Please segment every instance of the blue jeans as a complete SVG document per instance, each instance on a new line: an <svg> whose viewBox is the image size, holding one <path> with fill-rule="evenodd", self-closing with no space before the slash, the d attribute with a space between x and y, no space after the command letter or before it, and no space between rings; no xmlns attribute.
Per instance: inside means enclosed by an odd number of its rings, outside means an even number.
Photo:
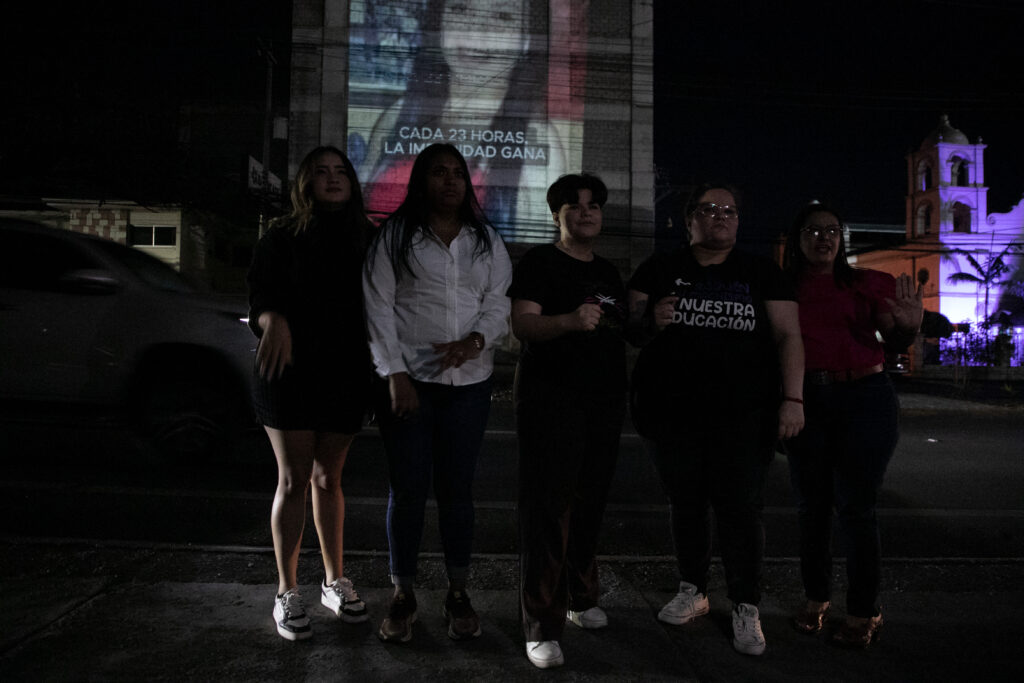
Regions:
<svg viewBox="0 0 1024 683"><path fill-rule="evenodd" d="M762 516L766 475L773 452L772 447L777 422L774 413L766 409L728 414L686 414L680 437L644 441L653 457L670 504L670 523L681 579L696 586L699 592L707 594L707 577L712 555L712 508L717 522L720 553L724 567L729 599L736 603L759 604L765 541Z"/></svg>
<svg viewBox="0 0 1024 683"><path fill-rule="evenodd" d="M800 527L801 571L807 598L821 602L830 600L832 572L831 543L833 507L838 515L838 534L847 555L847 611L851 616L870 617L878 613L877 599L880 585L880 541L876 513L877 498L887 466L895 449L898 437L898 400L888 376L883 372L859 380L822 385L806 384L804 390L806 424L804 430L788 443L790 471L798 509Z"/></svg>
<svg viewBox="0 0 1024 683"><path fill-rule="evenodd" d="M432 479L438 510L440 535L450 580L464 581L470 561L474 520L472 485L476 466L489 414L492 380L488 379L477 384L458 386L413 381L419 400L419 410L409 418L399 419L392 414L389 405L379 405L380 427L388 461L390 490L387 513L387 529L390 553L390 571L396 584L411 584L417 573L417 562L423 531L426 504Z"/></svg>

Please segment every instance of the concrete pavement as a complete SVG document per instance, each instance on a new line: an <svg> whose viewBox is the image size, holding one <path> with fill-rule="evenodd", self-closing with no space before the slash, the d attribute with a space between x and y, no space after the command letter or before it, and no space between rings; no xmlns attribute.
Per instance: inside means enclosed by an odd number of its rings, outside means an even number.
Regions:
<svg viewBox="0 0 1024 683"><path fill-rule="evenodd" d="M563 640L566 666L540 672L526 660L517 616L516 565L514 558L490 556L475 560L470 592L483 623L483 636L462 644L448 640L440 609L444 594L443 568L437 556L426 557L421 567L420 612L410 644L382 644L374 634L388 604L386 559L378 553L348 553L346 571L371 609L369 624L342 624L318 604L319 559L313 551L302 554L300 579L315 633L310 641L290 642L278 637L271 616L275 582L271 550L159 546L135 547L7 540L0 563L0 597L7 617L0 627L0 674L6 680L240 680L475 681L479 680L640 681L1017 681L1024 679L1024 653L1019 644L1021 609L1024 604L1024 563L963 561L885 562L883 605L886 624L878 641L866 652L846 651L793 631L787 615L800 599L798 568L793 559L768 562L761 618L769 649L761 658L741 655L731 649L729 612L720 565L714 565L710 589L711 613L686 627L662 625L654 616L676 589L672 561L665 557L609 558L602 564L603 602L611 620L606 630L586 631L567 625Z"/></svg>

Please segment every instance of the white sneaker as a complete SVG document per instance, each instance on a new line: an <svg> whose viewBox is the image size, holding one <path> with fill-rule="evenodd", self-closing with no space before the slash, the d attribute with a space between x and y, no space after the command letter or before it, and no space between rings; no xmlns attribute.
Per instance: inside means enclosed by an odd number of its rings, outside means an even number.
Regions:
<svg viewBox="0 0 1024 683"><path fill-rule="evenodd" d="M682 580L679 585L679 593L661 609L657 616L659 620L669 624L680 625L690 622L695 618L709 613L709 602L706 595L698 592L696 586Z"/></svg>
<svg viewBox="0 0 1024 683"><path fill-rule="evenodd" d="M329 585L321 584L321 603L333 612L343 621L350 623L358 623L366 621L368 617L366 606L356 592L350 580L342 576Z"/></svg>
<svg viewBox="0 0 1024 683"><path fill-rule="evenodd" d="M757 607L747 603L739 603L734 608L732 616L732 623L734 636L733 643L734 648L739 652L750 655L761 655L765 651L766 645L761 626Z"/></svg>
<svg viewBox="0 0 1024 683"><path fill-rule="evenodd" d="M583 611L577 611L569 610L566 617L568 621L584 629L598 629L608 626L608 621L607 614L598 605Z"/></svg>
<svg viewBox="0 0 1024 683"><path fill-rule="evenodd" d="M558 641L528 641L526 644L526 653L528 658L532 664L541 669L562 666L564 663L564 658Z"/></svg>
<svg viewBox="0 0 1024 683"><path fill-rule="evenodd" d="M310 622L306 614L301 596L297 589L292 589L283 594L276 597L273 615L279 634L287 640L301 640L311 637Z"/></svg>

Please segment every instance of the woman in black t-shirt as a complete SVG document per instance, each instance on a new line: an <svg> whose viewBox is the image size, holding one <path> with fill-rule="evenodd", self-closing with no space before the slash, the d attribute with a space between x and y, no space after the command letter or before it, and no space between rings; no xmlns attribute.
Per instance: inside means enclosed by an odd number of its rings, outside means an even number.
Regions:
<svg viewBox="0 0 1024 683"><path fill-rule="evenodd" d="M633 373L633 417L652 454L671 506L671 526L681 580L678 593L657 615L662 622L681 625L708 612L707 577L711 555L711 508L716 517L729 597L733 603L733 647L744 654L759 655L766 649L757 609L764 538L761 514L765 477L775 439L793 436L802 426L803 355L795 297L779 267L769 260L734 251L739 217L735 190L727 186L703 185L692 194L685 211L691 243L671 254L656 254L640 265L628 284L632 341L644 345ZM785 399L779 402L780 379Z"/></svg>
<svg viewBox="0 0 1024 683"><path fill-rule="evenodd" d="M600 178L584 174L563 176L550 187L546 197L561 238L555 244L536 247L525 254L517 266L508 294L512 299L512 329L523 345L516 375L515 398L520 456L519 504L522 619L528 659L539 668L557 667L565 661L559 643L566 620L586 629L607 626L607 616L598 605L597 539L616 460L625 404L626 371L622 334L626 317L625 292L617 268L592 252L601 230L607 190Z"/></svg>

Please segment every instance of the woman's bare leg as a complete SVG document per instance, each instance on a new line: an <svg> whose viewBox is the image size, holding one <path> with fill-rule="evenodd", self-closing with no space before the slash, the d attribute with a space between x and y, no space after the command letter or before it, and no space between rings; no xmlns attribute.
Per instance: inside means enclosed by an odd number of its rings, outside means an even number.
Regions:
<svg viewBox="0 0 1024 683"><path fill-rule="evenodd" d="M316 441L314 432L305 430L282 430L266 427L278 464L278 480L271 515L271 527L279 578L278 594L282 594L297 586L297 566L305 519L306 492L308 488L313 468Z"/></svg>
<svg viewBox="0 0 1024 683"><path fill-rule="evenodd" d="M354 435L317 431L311 477L313 513L324 563L326 584L330 583L343 576L343 540L345 513L345 502L341 484L341 477L348 450Z"/></svg>

